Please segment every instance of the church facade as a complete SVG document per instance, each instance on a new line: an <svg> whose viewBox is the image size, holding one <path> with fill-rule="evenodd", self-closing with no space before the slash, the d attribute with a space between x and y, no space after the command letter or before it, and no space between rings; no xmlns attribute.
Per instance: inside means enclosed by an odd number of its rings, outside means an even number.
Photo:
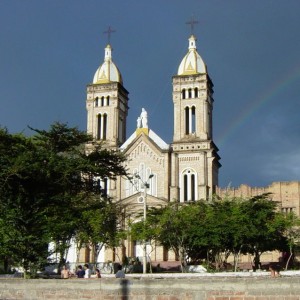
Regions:
<svg viewBox="0 0 300 300"><path fill-rule="evenodd" d="M299 217L300 213L300 182L274 182L266 187L252 187L245 185L235 188L230 187L224 188L218 187L218 173L221 166L217 148L213 140L213 83L209 76L206 64L197 51L196 38L192 34L188 41L187 53L182 59L177 72L172 79L172 95L173 105L174 123L165 126L173 126L173 139L171 144L167 144L149 126L147 111L147 107L143 108L140 115L136 116L136 129L127 139L126 135L129 104L129 93L123 84L123 79L121 73L113 61L112 56L112 47L108 44L105 49L103 62L96 71L92 83L87 85L86 109L87 113L87 132L93 136L96 142L109 149L122 151L127 156L126 167L129 173L129 177L119 178L115 181L102 179L101 184L109 196L121 205L123 212L122 218L125 226L128 220L142 214L145 207L161 207L172 201L187 202L203 199L208 200L215 194L222 198L227 197L240 197L247 198L266 193L271 193L271 198L279 204L278 209L285 213L294 211ZM128 238L120 249L105 249L96 260L102 262L122 260L124 256L141 258L143 254L142 245L137 241L132 241ZM175 254L155 245L155 250L150 253L151 261L176 260ZM82 253L80 262L94 262L93 253L85 249ZM76 249L72 247L69 252L70 261L74 261ZM266 260L271 261L277 260L272 253L267 253ZM87 152L94 145L86 145Z"/></svg>
<svg viewBox="0 0 300 300"><path fill-rule="evenodd" d="M208 200L215 194L218 183L218 172L220 167L218 149L214 143L212 130L213 114L213 84L209 76L206 65L197 51L195 35L191 35L188 41L187 53L182 59L177 72L172 79L173 91L172 95L174 111L174 123L165 126L173 126L173 140L171 144L167 144L148 125L147 107L142 109L141 114L137 117L136 130L126 139L127 116L129 107L128 92L124 86L121 73L113 61L111 45L107 45L104 52L104 60L95 73L92 83L87 86L87 97L86 101L87 117L87 132L93 136L95 141L112 150L120 150L127 156L126 167L130 176L125 178L121 177L114 181L105 179L102 184L108 195L121 205L124 213L124 220L134 217L138 212L142 212L144 206L161 207L171 201L189 202L204 199ZM126 241L118 256L141 256L141 248L133 241ZM152 260L161 260L166 259L166 253L161 249L157 249ZM103 260L115 260L115 252L106 250ZM93 145L87 145L87 150ZM168 259L173 259L169 255Z"/></svg>
<svg viewBox="0 0 300 300"><path fill-rule="evenodd" d="M147 207L161 207L172 201L187 202L203 199L208 201L215 194L222 198L229 197L239 197L248 198L270 192L272 200L278 202L278 209L285 213L292 212L300 216L300 182L274 182L266 187L252 187L245 185L235 188L231 187L223 188L218 187L218 173L221 166L217 148L213 140L213 84L209 76L206 65L197 51L196 39L193 35L189 37L186 55L182 59L177 72L172 79L172 94L174 123L164 125L173 127L173 139L171 144L166 144L149 126L147 111L147 107L143 108L140 114L136 116L136 130L127 138L127 118L129 107L129 93L124 86L121 73L113 61L111 44L105 47L103 61L96 71L92 83L87 85L86 109L87 113L87 132L93 136L95 141L108 149L123 151L127 158L126 167L129 173L129 177L120 177L115 181L107 179L98 179L108 195L122 207L122 223L125 228L129 220L137 219L146 212ZM103 248L98 257L88 247L81 249L78 262L76 243L72 242L65 260L75 264L78 263L120 261L125 257L138 257L141 261L145 252L142 244L138 241L132 241L129 236L122 246L112 250ZM151 261L171 261L177 259L172 251L168 251L160 246L147 245L146 252L151 257ZM279 253L269 252L263 254L261 259L267 261L277 261ZM251 262L251 256L245 256L240 259L244 262ZM86 152L93 148L93 144L86 144Z"/></svg>

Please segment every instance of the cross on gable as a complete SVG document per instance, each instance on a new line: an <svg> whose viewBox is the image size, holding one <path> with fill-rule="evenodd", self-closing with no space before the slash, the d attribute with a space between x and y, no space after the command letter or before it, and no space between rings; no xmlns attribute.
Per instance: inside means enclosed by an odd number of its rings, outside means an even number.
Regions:
<svg viewBox="0 0 300 300"><path fill-rule="evenodd" d="M105 34L107 34L108 40L108 44L110 44L110 38L112 33L117 32L110 27L112 26L109 26L107 30L107 31L102 32Z"/></svg>
<svg viewBox="0 0 300 300"><path fill-rule="evenodd" d="M194 25L200 23L198 21L194 19L194 16L192 16L190 21L186 22L186 24L191 26L191 32L193 35L194 29Z"/></svg>

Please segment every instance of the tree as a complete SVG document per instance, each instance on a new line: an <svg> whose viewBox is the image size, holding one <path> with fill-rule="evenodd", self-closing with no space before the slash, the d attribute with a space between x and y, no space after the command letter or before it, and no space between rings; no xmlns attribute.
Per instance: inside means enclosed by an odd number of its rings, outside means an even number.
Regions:
<svg viewBox="0 0 300 300"><path fill-rule="evenodd" d="M240 198L235 198L231 199L226 200L231 203L230 221L227 225L230 229L229 228L230 233L230 237L229 241L228 248L231 252L234 258L234 271L237 271L239 258L240 254L246 254L248 250L247 244L248 230L249 220L249 216L243 212L242 207L245 200Z"/></svg>
<svg viewBox="0 0 300 300"><path fill-rule="evenodd" d="M121 239L124 238L123 233L120 222L119 214L119 207L109 199L104 198L99 201L95 201L94 204L89 206L87 210L86 208L82 213L81 225L78 226L75 238L80 245L85 244L89 244L94 252L94 263L96 263L97 258L103 246L113 248L119 245Z"/></svg>
<svg viewBox="0 0 300 300"><path fill-rule="evenodd" d="M207 229L206 235L208 236L208 249L209 253L208 258L211 256L212 259L215 264L215 268L218 270L223 267L226 263L227 259L231 253L234 253L237 247L237 241L236 237L237 233L235 225L237 220L235 219L236 215L234 212L237 208L237 203L234 198L230 200L214 200L209 206L206 222L204 225Z"/></svg>
<svg viewBox="0 0 300 300"><path fill-rule="evenodd" d="M286 223L286 227L284 233L284 235L287 241L289 255L286 261L285 270L287 270L295 251L295 248L300 245L300 219L292 212L286 215L282 215L282 217Z"/></svg>
<svg viewBox="0 0 300 300"><path fill-rule="evenodd" d="M222 200L215 199L211 202L201 201L186 203L182 203L174 202L169 204L165 207L155 211L155 215L151 217L151 210L147 215L147 222L140 222L132 224L130 230L131 234L134 238L143 240L148 239L155 240L168 249L172 249L180 260L183 271L186 264L191 263L198 263L202 260L205 260L209 266L212 262L217 270L223 266L231 253L234 257L234 266L236 271L239 254L249 253L254 255L254 267L258 268L260 263L259 260L260 256L264 251L283 250L287 248L287 229L291 227L287 221L287 218L277 211L277 203L269 199L269 194L264 194L250 199L234 198L229 198Z"/></svg>
<svg viewBox="0 0 300 300"><path fill-rule="evenodd" d="M44 184L44 176L41 176L40 162L42 158L43 154L38 152L31 140L19 135L12 135L8 134L7 130L1 130L0 135L0 159L1 163L0 180L0 195L1 199L0 206L1 222L4 227L2 227L1 246L2 251L5 251L5 255L10 257L15 261L22 264L25 269L37 267L46 261L47 255L48 229L45 228L46 220L45 212L47 199L42 199L37 195L41 193L41 188ZM37 236L38 232L43 234Z"/></svg>
<svg viewBox="0 0 300 300"><path fill-rule="evenodd" d="M204 201L199 201L183 204L173 203L163 209L158 220L158 226L159 230L157 236L159 242L169 249L172 249L181 261L182 271L188 263L197 264L202 260L206 260L209 266L210 261L214 262L217 269L225 262L232 250L232 239L234 231L234 226L232 212L235 206L235 202L225 201L215 201L211 203Z"/></svg>
<svg viewBox="0 0 300 300"><path fill-rule="evenodd" d="M244 201L240 212L248 218L248 233L244 244L247 245L248 252L254 255L254 268L258 269L260 265L260 256L264 251L282 250L286 249L287 244L284 235L286 224L282 218L282 214L276 211L277 205L275 201L270 200L270 194L265 194L253 197L247 201Z"/></svg>
<svg viewBox="0 0 300 300"><path fill-rule="evenodd" d="M158 219L157 220L158 222L157 226L158 230L156 234L159 242L168 249L172 249L180 260L182 272L184 271L191 254L197 252L194 250L198 250L206 243L203 223L206 210L206 205L201 201L188 204L171 203L162 209Z"/></svg>
<svg viewBox="0 0 300 300"><path fill-rule="evenodd" d="M152 208L147 212L147 216L146 220L130 220L128 226L127 235L131 237L132 240L138 241L142 241L147 242L151 246L151 250L148 254L154 251L154 245L158 240L160 229L159 227L160 225L159 221L162 213L162 209ZM151 256L149 254L150 265L150 272L152 272L151 260ZM137 215L138 219L142 217L141 215Z"/></svg>
<svg viewBox="0 0 300 300"><path fill-rule="evenodd" d="M33 272L47 262L49 242L54 241L62 258L69 240L78 231L78 227L83 215L97 203L101 203L107 198L103 190L99 188L95 178L108 178L115 179L117 175L125 175L126 171L123 166L125 158L119 153L103 149L97 143L89 153L85 152L85 144L92 141L92 137L76 128L69 128L66 124L54 123L48 131L32 129L36 134L29 138L20 134L12 135L5 129L0 129L0 223L5 227L0 231L1 255L12 257L16 264L23 266L25 272Z"/></svg>

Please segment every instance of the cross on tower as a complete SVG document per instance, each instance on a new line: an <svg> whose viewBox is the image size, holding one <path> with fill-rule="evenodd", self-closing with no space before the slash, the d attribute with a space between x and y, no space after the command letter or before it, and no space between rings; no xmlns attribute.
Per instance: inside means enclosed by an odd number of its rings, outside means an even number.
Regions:
<svg viewBox="0 0 300 300"><path fill-rule="evenodd" d="M194 25L200 23L198 21L194 19L194 16L192 16L190 21L186 22L186 24L191 26L191 32L193 35L194 29Z"/></svg>
<svg viewBox="0 0 300 300"><path fill-rule="evenodd" d="M102 32L105 34L107 34L108 38L108 44L110 44L110 38L112 33L117 32L110 27L112 26L109 26L107 30L107 31Z"/></svg>

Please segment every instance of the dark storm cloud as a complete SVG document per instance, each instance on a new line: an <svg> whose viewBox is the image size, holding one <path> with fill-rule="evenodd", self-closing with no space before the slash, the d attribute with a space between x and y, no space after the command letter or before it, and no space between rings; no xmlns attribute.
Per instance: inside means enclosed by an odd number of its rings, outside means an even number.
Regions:
<svg viewBox="0 0 300 300"><path fill-rule="evenodd" d="M185 24L193 14L199 22L194 31L198 39L197 48L207 65L209 73L215 85L214 120L215 141L220 150L221 162L223 166L220 170L220 186L230 185L236 186L245 183L254 186L265 186L276 180L299 180L300 150L299 92L300 82L300 41L299 36L300 20L299 16L300 4L299 0L279 1L194 0L184 1L179 0L129 1L114 0L110 1L83 0L65 1L58 0L48 1L33 0L29 1L1 0L0 5L0 124L13 132L23 131L29 125L39 128L48 128L49 124L57 120L78 126L82 129L86 128L85 92L86 84L91 82L95 71L102 61L107 38L103 33L110 24L116 31L111 38L114 60L121 71L126 89L130 92L128 124L128 137L135 128L137 118L142 107L147 108L150 127L167 142L171 142L173 133L173 110L171 77L176 74L179 63L187 51L190 28Z"/></svg>

